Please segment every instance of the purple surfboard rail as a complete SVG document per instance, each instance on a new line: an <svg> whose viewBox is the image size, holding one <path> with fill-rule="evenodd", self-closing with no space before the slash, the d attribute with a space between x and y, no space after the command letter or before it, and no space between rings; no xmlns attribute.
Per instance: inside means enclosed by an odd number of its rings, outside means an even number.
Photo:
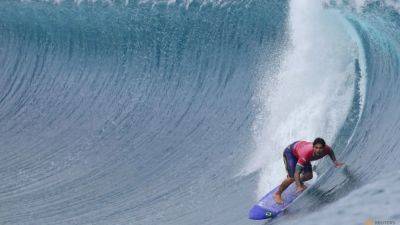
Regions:
<svg viewBox="0 0 400 225"><path fill-rule="evenodd" d="M257 204L253 206L249 213L249 219L257 220L270 219L274 218L281 214L288 206L291 203L302 193L296 193L296 187L294 183L293 183L283 192L282 196L284 203L282 204L277 204L274 199L274 193L278 190L279 186L275 188L263 197Z"/></svg>

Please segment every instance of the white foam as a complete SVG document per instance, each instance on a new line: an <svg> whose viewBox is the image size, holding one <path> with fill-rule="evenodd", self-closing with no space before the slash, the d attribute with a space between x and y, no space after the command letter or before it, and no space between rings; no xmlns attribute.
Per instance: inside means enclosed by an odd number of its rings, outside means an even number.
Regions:
<svg viewBox="0 0 400 225"><path fill-rule="evenodd" d="M246 174L256 171L261 171L257 194L257 198L282 181L286 174L282 158L283 149L292 142L300 139L311 140L318 136L324 137L329 143L333 140L338 130L343 123L350 108L353 96L355 78L354 73L354 59L357 55L356 44L351 39L343 25L344 21L336 11L323 9L321 2L314 0L297 0L291 2L289 24L291 42L279 73L266 81L265 88L260 94L260 98L264 100L265 109L261 115L261 119L255 123L255 137L257 150L251 154L242 173Z"/></svg>

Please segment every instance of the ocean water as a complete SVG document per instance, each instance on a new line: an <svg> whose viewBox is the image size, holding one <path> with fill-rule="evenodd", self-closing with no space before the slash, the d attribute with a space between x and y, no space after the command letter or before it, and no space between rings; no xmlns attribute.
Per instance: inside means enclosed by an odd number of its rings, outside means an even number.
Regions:
<svg viewBox="0 0 400 225"><path fill-rule="evenodd" d="M400 198L399 151L397 147L400 143L400 4L396 1L239 0L148 1L112 0L2 0L0 7L0 224L33 225L59 224L150 225L220 225L265 224L247 219L248 211L259 198L282 181L285 173L281 156L284 147L294 140L322 136L333 146L338 159L346 163L346 168L335 169L328 159L317 162L315 177L307 191L293 203L285 216L277 220L275 224L363 224L367 219L400 222L400 211L396 209Z"/></svg>

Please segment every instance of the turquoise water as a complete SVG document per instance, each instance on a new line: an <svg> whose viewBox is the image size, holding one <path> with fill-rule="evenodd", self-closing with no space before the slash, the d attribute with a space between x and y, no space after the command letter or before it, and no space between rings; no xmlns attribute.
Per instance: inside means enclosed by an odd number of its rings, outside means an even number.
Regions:
<svg viewBox="0 0 400 225"><path fill-rule="evenodd" d="M387 220L400 220L399 213L389 207L399 201L398 176L400 111L399 100L400 13L387 4L372 3L357 11L348 6L333 4L319 12L328 12L330 18L340 18L340 23L329 21L331 33L350 33L339 37L319 34L320 30L307 30L306 34L317 37L332 37L326 46L312 38L306 55L290 55L291 48L302 47L301 34L290 28L297 8L285 1L178 1L174 2L104 1L7 1L0 1L0 211L1 224L223 224L255 224L246 218L248 211L263 191L264 177L273 177L277 183L283 168L282 162L273 163L282 153L274 153L259 140L274 133L294 131L278 127L286 118L280 109L308 99L309 93L294 91L296 101L289 95L282 99L278 97L295 90L310 89L309 83L328 76L323 87L330 91L320 99L316 98L315 115L306 110L305 114L326 122L322 127L329 127L328 132L323 131L319 123L309 129L311 133L296 133L291 138L325 134L339 158L347 164L346 169L336 170L326 161L318 165L318 178L313 186L292 205L289 215L276 223L334 224L338 222L361 224L368 218ZM307 59L310 55L320 59L299 69L293 59ZM266 129L261 136L256 132L259 127L270 127L273 131ZM314 46L325 46L330 51L312 50ZM293 71L311 76L292 77ZM336 222L328 217L332 215L339 215ZM287 145L280 138L277 145ZM366 201L365 195L376 197ZM334 71L327 76L323 71ZM327 20L321 19L321 28ZM347 45L349 39L355 45ZM283 93L277 97L272 93Z"/></svg>

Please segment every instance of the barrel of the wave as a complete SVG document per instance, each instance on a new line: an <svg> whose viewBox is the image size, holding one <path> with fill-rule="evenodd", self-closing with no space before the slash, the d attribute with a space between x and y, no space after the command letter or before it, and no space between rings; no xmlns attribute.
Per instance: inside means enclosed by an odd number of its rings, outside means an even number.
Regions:
<svg viewBox="0 0 400 225"><path fill-rule="evenodd" d="M283 204L277 204L274 199L274 193L278 190L279 186L275 188L264 196L257 204L252 207L249 213L249 219L256 220L272 219L277 217L281 215L285 210L301 193L296 193L296 188L295 184L291 184L282 194L283 200L284 200Z"/></svg>

